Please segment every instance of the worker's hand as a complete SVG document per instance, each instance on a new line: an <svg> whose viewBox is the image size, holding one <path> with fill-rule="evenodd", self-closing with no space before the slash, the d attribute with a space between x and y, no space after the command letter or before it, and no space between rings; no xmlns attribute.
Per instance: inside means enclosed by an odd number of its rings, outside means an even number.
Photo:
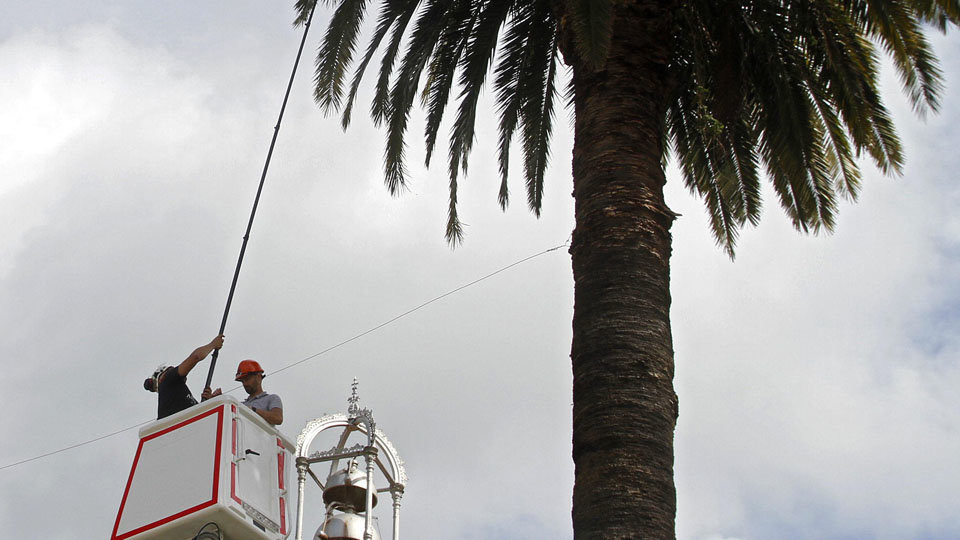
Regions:
<svg viewBox="0 0 960 540"><path fill-rule="evenodd" d="M209 345L213 347L215 349L220 349L223 345L224 339L224 335L220 334L209 343Z"/></svg>
<svg viewBox="0 0 960 540"><path fill-rule="evenodd" d="M221 388L216 389L215 391L211 391L210 387L205 387L201 395L201 401L205 401L213 397L218 396L222 394Z"/></svg>

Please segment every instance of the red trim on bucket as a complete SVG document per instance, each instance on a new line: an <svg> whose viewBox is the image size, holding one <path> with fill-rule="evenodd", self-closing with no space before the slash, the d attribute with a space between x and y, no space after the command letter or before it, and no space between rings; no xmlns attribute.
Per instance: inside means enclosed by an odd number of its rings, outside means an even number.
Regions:
<svg viewBox="0 0 960 540"><path fill-rule="evenodd" d="M219 480L220 454L222 439L222 422L224 409L222 405L204 413L147 436L140 440L123 496L110 540L122 540L168 523L179 518L210 506L217 502L217 488ZM144 443L187 425L214 414L218 415L216 440L214 456L214 475L211 499L172 515L153 522L128 532L118 535L118 528L141 454Z"/></svg>
<svg viewBox="0 0 960 540"><path fill-rule="evenodd" d="M232 457L231 468L231 488L230 497L238 504L242 505L242 500L236 495L237 475L238 468L237 459L237 454L238 432L237 426L240 421L238 417L234 416L232 425L233 429ZM235 416L238 410L235 405L231 405L232 412Z"/></svg>
<svg viewBox="0 0 960 540"><path fill-rule="evenodd" d="M286 517L285 498L283 492L285 488L284 477L285 479L285 457L283 444L281 439L277 437L278 453L278 486L281 493L279 498L280 520L280 531L282 535L287 535L286 524Z"/></svg>

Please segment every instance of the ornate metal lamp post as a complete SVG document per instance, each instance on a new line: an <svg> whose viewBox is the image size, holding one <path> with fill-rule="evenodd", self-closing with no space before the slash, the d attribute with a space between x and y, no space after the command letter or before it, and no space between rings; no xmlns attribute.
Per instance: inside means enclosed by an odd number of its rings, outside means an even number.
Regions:
<svg viewBox="0 0 960 540"><path fill-rule="evenodd" d="M407 480L403 463L392 444L376 426L371 409L359 407L356 378L354 380L347 414L338 413L326 415L308 422L297 439L296 460L298 475L298 494L296 532L295 540L302 540L305 483L308 474L323 491L323 497L327 510L324 522L315 534L314 539L347 538L361 540L359 534L360 512L363 512L362 540L380 540L373 526L372 508L377 504L377 493L390 492L393 501L392 540L399 540L399 517L400 503ZM341 430L336 445L328 450L309 453L310 446L316 437L327 430ZM322 482L312 469L313 464L331 462L326 482ZM346 445L350 436L356 432L366 436L366 444ZM378 490L374 485L374 475L378 469L389 485ZM365 463L365 473L359 472L357 459L362 456ZM349 460L346 467L340 467L340 461Z"/></svg>

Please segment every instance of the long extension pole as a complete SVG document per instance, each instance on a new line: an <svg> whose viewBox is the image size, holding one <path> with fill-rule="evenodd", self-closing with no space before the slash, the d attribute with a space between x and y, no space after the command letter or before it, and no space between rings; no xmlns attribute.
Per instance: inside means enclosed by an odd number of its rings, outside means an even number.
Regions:
<svg viewBox="0 0 960 540"><path fill-rule="evenodd" d="M258 188L243 240L228 296L220 327L219 334L224 334L226 324L251 230L261 194L285 110L294 80L315 9L317 4L315 2L306 21L302 38L286 90L262 172ZM219 348L213 351L210 367L206 379L205 388L210 388L212 379L218 356Z"/></svg>

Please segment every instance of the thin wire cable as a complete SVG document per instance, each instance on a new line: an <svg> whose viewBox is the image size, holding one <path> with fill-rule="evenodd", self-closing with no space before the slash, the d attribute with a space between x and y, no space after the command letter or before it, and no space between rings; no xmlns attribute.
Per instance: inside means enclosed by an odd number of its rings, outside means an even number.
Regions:
<svg viewBox="0 0 960 540"><path fill-rule="evenodd" d="M526 262L569 245L569 240L562 244L542 251L519 260L440 295L400 314L378 325L314 354L269 373L273 375L328 353L336 349L361 338L401 319L440 300L479 283ZM120 429L104 435L56 450L1 466L0 471L44 458L102 440L139 427L154 421L150 419L128 427ZM223 393L230 393L242 387L238 386Z"/></svg>
<svg viewBox="0 0 960 540"><path fill-rule="evenodd" d="M481 282L518 265L545 254L563 248L569 244L565 243L527 257L477 279L438 296L384 322L372 328L325 349L310 356L274 371L270 375L278 373L312 359L327 353L378 330L425 307L444 298L471 286Z"/></svg>
<svg viewBox="0 0 960 540"><path fill-rule="evenodd" d="M144 425L153 421L152 419L95 438L53 451L16 462L0 467L0 470L10 468L47 457L98 441L111 437L118 434Z"/></svg>

